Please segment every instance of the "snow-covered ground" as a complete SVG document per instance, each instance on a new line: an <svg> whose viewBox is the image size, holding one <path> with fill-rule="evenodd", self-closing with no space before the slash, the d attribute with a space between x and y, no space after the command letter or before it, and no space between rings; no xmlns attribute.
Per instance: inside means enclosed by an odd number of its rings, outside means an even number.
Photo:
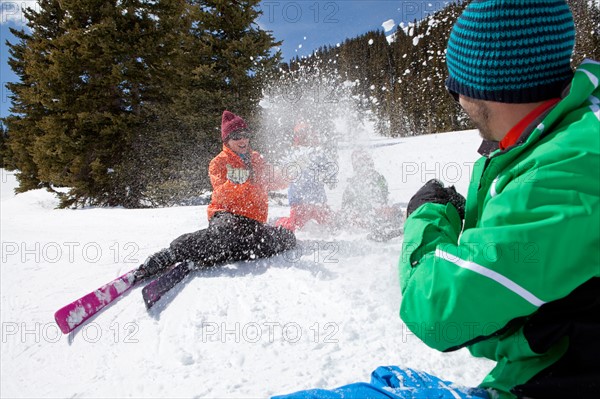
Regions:
<svg viewBox="0 0 600 399"><path fill-rule="evenodd" d="M146 397L259 398L310 388L331 388L352 382L368 381L370 372L380 365L396 365L423 370L463 385L477 385L493 365L489 361L472 358L466 350L443 354L428 348L410 333L398 317L400 296L397 267L402 237L383 243L367 242L364 232L343 232L334 237L313 225L296 235L309 243L300 250L256 262L232 264L191 275L151 312L146 311L139 286L70 335L62 335L53 320L54 311L138 265L148 255L168 245L178 235L206 227L206 206L137 210L96 208L73 210L54 210L57 202L50 193L40 190L14 195L15 180L12 174L2 170L1 195L1 397ZM392 200L406 204L414 192L427 180L437 177L465 192L479 142L477 132L469 131L399 139L369 138L360 143L372 152L378 170L388 179ZM339 160L340 183L329 195L332 207L338 210L346 179L351 174L349 145L342 145ZM289 210L284 206L272 205L269 217L284 216Z"/></svg>

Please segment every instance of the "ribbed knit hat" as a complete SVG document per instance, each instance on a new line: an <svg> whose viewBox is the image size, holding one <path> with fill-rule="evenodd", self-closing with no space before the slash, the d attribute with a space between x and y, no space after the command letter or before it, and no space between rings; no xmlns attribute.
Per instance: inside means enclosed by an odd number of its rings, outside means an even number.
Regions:
<svg viewBox="0 0 600 399"><path fill-rule="evenodd" d="M574 45L575 32L572 14L565 0L474 0L467 7L457 21L451 32L447 49L447 64L449 75L446 84L448 90L472 98L507 103L526 103L542 101L560 96L562 90L574 75L569 65Z"/></svg>
<svg viewBox="0 0 600 399"><path fill-rule="evenodd" d="M222 123L221 127L222 139L223 142L227 141L228 136L233 132L238 130L247 129L248 127L245 121L240 117L236 115L229 111L225 110L222 115Z"/></svg>

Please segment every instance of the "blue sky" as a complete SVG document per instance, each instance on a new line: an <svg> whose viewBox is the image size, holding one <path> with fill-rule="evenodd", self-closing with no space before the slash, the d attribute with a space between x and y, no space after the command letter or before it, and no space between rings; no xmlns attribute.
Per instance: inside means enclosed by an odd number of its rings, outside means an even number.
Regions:
<svg viewBox="0 0 600 399"><path fill-rule="evenodd" d="M263 15L256 21L263 29L272 31L275 38L283 41L281 48L285 61L295 56L305 56L311 54L313 50L323 45L335 45L347 39L375 29L383 29L382 23L391 19L397 24L419 20L445 5L448 1L414 1L392 0L297 0L291 1L263 0L260 5ZM9 105L8 92L4 83L14 81L16 77L8 66L8 50L5 44L5 40L15 41L8 31L9 27L22 27L25 22L22 12L22 5L35 6L35 2L30 0L10 1L0 0L0 79L2 91L0 101L0 117L8 116Z"/></svg>

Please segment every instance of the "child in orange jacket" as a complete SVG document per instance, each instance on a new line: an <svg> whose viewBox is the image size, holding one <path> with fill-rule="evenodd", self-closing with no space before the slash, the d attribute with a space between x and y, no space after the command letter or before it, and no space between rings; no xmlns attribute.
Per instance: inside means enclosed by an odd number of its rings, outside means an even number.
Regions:
<svg viewBox="0 0 600 399"><path fill-rule="evenodd" d="M140 278L155 274L175 263L187 260L193 261L198 268L229 262L254 259L271 256L294 247L296 242L294 234L286 229L265 224L268 213L268 191L285 188L287 183L283 178L278 176L258 152L252 150L250 144L252 136L245 121L240 117L228 111L224 111L222 118L221 132L224 149L210 162L209 173L213 190L211 202L207 210L209 222L208 228L196 232L183 235L172 242L169 247L158 252L148 258L139 270Z"/></svg>

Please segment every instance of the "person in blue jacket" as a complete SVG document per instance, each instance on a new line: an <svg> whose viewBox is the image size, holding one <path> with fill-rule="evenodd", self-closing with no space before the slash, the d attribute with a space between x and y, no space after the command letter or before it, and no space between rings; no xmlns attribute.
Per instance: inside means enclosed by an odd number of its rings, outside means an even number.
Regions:
<svg viewBox="0 0 600 399"><path fill-rule="evenodd" d="M326 185L332 188L335 183L335 176L331 173L335 164L328 157L322 145L320 138L310 125L304 122L299 122L294 128L293 146L287 161L287 171L290 178L290 183L288 189L288 200L290 207L290 215L279 219L275 222L275 226L280 226L292 231L300 229L312 219L318 224L328 226L332 224L334 215L327 203Z"/></svg>

